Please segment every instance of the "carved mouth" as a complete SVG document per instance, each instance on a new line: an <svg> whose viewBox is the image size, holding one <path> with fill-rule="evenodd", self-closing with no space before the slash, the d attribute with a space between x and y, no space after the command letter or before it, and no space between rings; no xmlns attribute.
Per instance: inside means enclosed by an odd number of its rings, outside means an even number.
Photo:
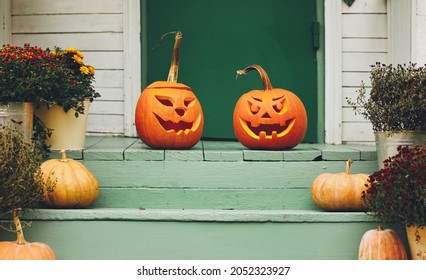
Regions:
<svg viewBox="0 0 426 280"><path fill-rule="evenodd" d="M179 121L180 122L166 121L164 120L156 114L154 113L155 117L156 117L160 124L166 132L174 132L179 135L183 133L188 134L191 130L195 130L199 125L201 116L200 118L199 116L195 122L191 122Z"/></svg>
<svg viewBox="0 0 426 280"><path fill-rule="evenodd" d="M295 118L290 119L286 121L282 124L262 124L252 125L249 121L245 121L240 118L240 122L245 131L252 137L256 139L271 139L281 137L287 134L293 127L295 122Z"/></svg>

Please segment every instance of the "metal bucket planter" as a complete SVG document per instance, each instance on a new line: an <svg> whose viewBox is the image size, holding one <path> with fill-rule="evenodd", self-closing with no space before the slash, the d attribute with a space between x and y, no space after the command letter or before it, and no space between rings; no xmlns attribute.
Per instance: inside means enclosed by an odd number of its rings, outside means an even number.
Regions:
<svg viewBox="0 0 426 280"><path fill-rule="evenodd" d="M426 145L426 132L404 131L388 133L390 132L375 132L376 147L378 164L379 169L382 169L384 166L383 161L392 156L397 155L397 147L400 145L405 145L409 146L418 145Z"/></svg>
<svg viewBox="0 0 426 280"><path fill-rule="evenodd" d="M43 123L46 127L53 130L51 136L46 140L46 144L50 147L51 150L80 150L85 148L85 143L88 114L90 104L90 100L84 101L85 110L85 114L79 114L78 118L75 115L75 110L71 109L67 112L64 111L62 106L54 104L48 108L45 106L41 106L35 109L35 114Z"/></svg>
<svg viewBox="0 0 426 280"><path fill-rule="evenodd" d="M33 107L32 103L26 102L10 102L6 104L0 104L0 125L4 126L9 125L13 126L19 129L23 132L24 140L29 143L31 143L32 136L33 130Z"/></svg>
<svg viewBox="0 0 426 280"><path fill-rule="evenodd" d="M411 259L416 260L426 259L426 226L421 227L417 227L413 226L411 227L406 227L407 237L411 254Z"/></svg>

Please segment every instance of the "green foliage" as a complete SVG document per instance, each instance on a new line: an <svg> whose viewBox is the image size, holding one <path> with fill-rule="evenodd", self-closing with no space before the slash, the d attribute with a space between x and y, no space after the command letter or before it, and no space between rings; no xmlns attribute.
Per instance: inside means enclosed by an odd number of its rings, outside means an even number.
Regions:
<svg viewBox="0 0 426 280"><path fill-rule="evenodd" d="M0 128L0 214L8 213L19 208L23 209L35 207L43 198L43 184L42 173L40 168L40 164L42 159L41 155L33 145L25 142L21 131L13 127L8 126ZM54 183L49 183L49 190L53 187Z"/></svg>
<svg viewBox="0 0 426 280"><path fill-rule="evenodd" d="M398 147L398 153L394 156L389 158L384 161L384 168L370 175L369 182L371 185L363 194L363 199L366 205L374 216L386 223L396 223L411 226L413 225L422 226L426 225L426 145L417 145L413 147L403 146Z"/></svg>
<svg viewBox="0 0 426 280"><path fill-rule="evenodd" d="M372 85L370 96L368 98L365 83L361 84L356 101L347 100L348 104L352 106L356 113L360 114L366 119L371 121L374 132L383 131L401 131L405 130L422 131L426 131L426 67L418 67L413 63L403 65L399 64L395 67L391 65L387 65L377 62L372 68L370 77Z"/></svg>

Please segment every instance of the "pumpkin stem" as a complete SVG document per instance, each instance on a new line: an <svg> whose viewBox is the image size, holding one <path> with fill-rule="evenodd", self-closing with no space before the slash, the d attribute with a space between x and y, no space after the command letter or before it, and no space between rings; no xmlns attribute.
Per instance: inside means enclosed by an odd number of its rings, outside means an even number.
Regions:
<svg viewBox="0 0 426 280"><path fill-rule="evenodd" d="M350 168L351 164L352 166L353 160L349 159L350 160L346 161L346 172L347 174L351 174Z"/></svg>
<svg viewBox="0 0 426 280"><path fill-rule="evenodd" d="M66 153L64 149L61 149L60 151L61 157L60 161L63 162L67 162L68 160L66 156Z"/></svg>
<svg viewBox="0 0 426 280"><path fill-rule="evenodd" d="M21 223L18 214L17 216L17 211L21 209L14 209L13 212L14 222L16 230L17 238L16 243L19 245L23 245L27 243L24 237L24 236Z"/></svg>
<svg viewBox="0 0 426 280"><path fill-rule="evenodd" d="M167 80L167 82L170 82L177 83L178 75L179 54L179 48L182 37L183 37L181 32L177 31L176 33L173 51L172 57L171 64Z"/></svg>
<svg viewBox="0 0 426 280"><path fill-rule="evenodd" d="M377 230L378 231L383 231L383 229L381 225L378 225Z"/></svg>
<svg viewBox="0 0 426 280"><path fill-rule="evenodd" d="M260 75L264 88L265 92L267 90L272 90L273 88L271 84L270 80L266 72L261 66L254 64L253 65L247 66L245 69L241 70L237 70L237 77L243 75L245 75L252 70L257 70Z"/></svg>

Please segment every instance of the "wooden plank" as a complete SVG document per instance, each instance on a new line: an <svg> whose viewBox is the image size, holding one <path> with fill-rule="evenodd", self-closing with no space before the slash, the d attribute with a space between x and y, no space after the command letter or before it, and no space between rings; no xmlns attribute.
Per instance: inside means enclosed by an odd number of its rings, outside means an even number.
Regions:
<svg viewBox="0 0 426 280"><path fill-rule="evenodd" d="M202 142L200 141L193 147L189 149L183 150L175 149L177 150L165 150L165 160L168 161L200 161L204 160Z"/></svg>
<svg viewBox="0 0 426 280"><path fill-rule="evenodd" d="M101 87L97 86L96 89L100 94L101 95L99 98L95 99L95 102L99 100L119 101L123 101L124 95L123 88L115 88Z"/></svg>
<svg viewBox="0 0 426 280"><path fill-rule="evenodd" d="M295 222L281 223L259 222L185 222L161 220L133 221L120 220L74 221L56 221L33 221L32 226L25 229L26 239L46 243L55 251L59 260L114 260L118 259L129 260L233 260L351 260L357 260L359 245L362 236L367 230L374 229L377 225L377 221L345 222ZM12 232L0 231L1 240L13 240L17 238ZM277 216L288 217L298 216L284 213L276 213ZM236 216L222 212L218 212L223 218ZM400 236L404 237L404 230L397 226ZM123 211L122 215L130 215L131 211ZM195 216L197 212L191 211L187 214ZM260 212L255 212L250 216L259 216ZM200 213L206 217L211 213ZM173 217L173 213L169 213L169 217ZM406 246L406 237L403 242ZM162 215L167 217L167 212Z"/></svg>
<svg viewBox="0 0 426 280"><path fill-rule="evenodd" d="M310 188L300 189L287 189L283 188L267 189L237 189L231 188L227 189L185 188L185 187L169 189L159 188L141 188L101 188L99 194L97 201L91 206L94 208L129 208L160 209L217 209L250 210L318 210L311 197Z"/></svg>
<svg viewBox="0 0 426 280"><path fill-rule="evenodd" d="M371 70L371 65L373 65L377 62L381 62L385 63L387 59L387 53L350 53L344 52L342 55L342 63L343 71L358 72L367 72Z"/></svg>
<svg viewBox="0 0 426 280"><path fill-rule="evenodd" d="M316 149L312 148L310 144L299 144L299 145L292 149L287 151L284 151L284 160L287 161L310 161L315 160L321 157L321 151Z"/></svg>
<svg viewBox="0 0 426 280"><path fill-rule="evenodd" d="M283 151L279 151L259 150L253 150L247 149L243 151L244 160L247 161L283 161L284 159L284 153Z"/></svg>
<svg viewBox="0 0 426 280"><path fill-rule="evenodd" d="M122 134L123 132L123 116L121 115L102 115L90 114L90 111L89 113L87 131L89 133L105 133Z"/></svg>
<svg viewBox="0 0 426 280"><path fill-rule="evenodd" d="M124 86L124 75L123 70L97 70L95 73L95 82L92 84L96 87L100 87L123 88Z"/></svg>
<svg viewBox="0 0 426 280"><path fill-rule="evenodd" d="M91 104L90 109L90 113L95 114L106 114L120 115L124 114L124 108L123 101L109 101L97 100Z"/></svg>
<svg viewBox="0 0 426 280"><path fill-rule="evenodd" d="M370 73L371 72L343 72L342 75L342 86L345 87L360 87L362 81L365 83L365 86L371 86Z"/></svg>
<svg viewBox="0 0 426 280"><path fill-rule="evenodd" d="M124 159L130 161L163 161L165 158L165 151L161 149L155 149L151 148L145 144L139 139L138 139L129 147L124 151Z"/></svg>
<svg viewBox="0 0 426 280"><path fill-rule="evenodd" d="M361 160L372 161L377 161L377 152L376 147L374 143L369 144L371 145L346 145L349 147L353 149L359 150L361 155Z"/></svg>
<svg viewBox="0 0 426 280"><path fill-rule="evenodd" d="M95 15L89 14L55 15L49 14L51 15L38 15L16 16L12 16L12 33L17 34L42 33L84 33L107 32L123 32L123 14L99 14Z"/></svg>
<svg viewBox="0 0 426 280"><path fill-rule="evenodd" d="M25 0L12 0L12 15L22 15L45 14L56 14L71 13L75 14L96 13L123 13L123 0L109 0L107 5L104 0L90 0L90 3L86 0L61 1L51 0L37 0L37 2Z"/></svg>
<svg viewBox="0 0 426 280"><path fill-rule="evenodd" d="M345 52L369 52L386 53L388 48L387 47L387 39L381 38L343 38L342 41L342 51Z"/></svg>
<svg viewBox="0 0 426 280"><path fill-rule="evenodd" d="M353 2L353 3L350 7L346 4L342 4L342 13L346 14L349 13L362 13L360 14L373 13L375 14L380 13L387 13L387 1L385 0L357 0Z"/></svg>
<svg viewBox="0 0 426 280"><path fill-rule="evenodd" d="M342 14L342 38L352 38L356 37L369 38L387 38L387 16L382 14Z"/></svg>
<svg viewBox="0 0 426 280"><path fill-rule="evenodd" d="M124 150L133 144L136 140L135 138L117 137L106 137L89 148L84 150L84 161L93 161L100 160L111 161L124 160Z"/></svg>
<svg viewBox="0 0 426 280"><path fill-rule="evenodd" d="M97 70L122 70L124 66L123 53L122 51L90 51L84 53L84 60L86 64L91 64Z"/></svg>
<svg viewBox="0 0 426 280"><path fill-rule="evenodd" d="M234 141L203 141L204 157L206 161L243 161L243 149L246 149L240 142Z"/></svg>
<svg viewBox="0 0 426 280"><path fill-rule="evenodd" d="M355 161L357 161L361 159L360 151L356 150L353 149L345 145L332 145L316 144L312 144L311 147L320 150L322 154L322 160L331 161L345 161L349 159L351 159Z"/></svg>
<svg viewBox="0 0 426 280"><path fill-rule="evenodd" d="M345 161L350 158L354 159L361 158L359 150L349 149L346 153L344 149L338 151L329 149L328 155L325 149L326 158L332 158L328 161L292 162L281 161L277 162L223 162L201 161L124 161L118 164L113 161L103 161L85 160L84 163L98 179L101 187L120 188L137 188L143 186L147 188L164 188L168 189L183 188L227 189L232 188L237 189L258 189L263 188L267 189L278 188L308 188L319 174L343 172L345 165ZM371 173L377 170L377 161L358 161L352 167L353 173Z"/></svg>
<svg viewBox="0 0 426 280"><path fill-rule="evenodd" d="M346 123L342 123L342 139L343 141L362 142L371 142L375 141L371 123L367 122L361 122L355 123L350 122Z"/></svg>
<svg viewBox="0 0 426 280"><path fill-rule="evenodd" d="M55 45L63 48L70 47L74 47L84 52L89 51L123 51L123 33L72 33L70 34L12 34L12 44L17 45L23 45L26 43L31 43L31 45L36 45L42 47L48 47L53 48Z"/></svg>

